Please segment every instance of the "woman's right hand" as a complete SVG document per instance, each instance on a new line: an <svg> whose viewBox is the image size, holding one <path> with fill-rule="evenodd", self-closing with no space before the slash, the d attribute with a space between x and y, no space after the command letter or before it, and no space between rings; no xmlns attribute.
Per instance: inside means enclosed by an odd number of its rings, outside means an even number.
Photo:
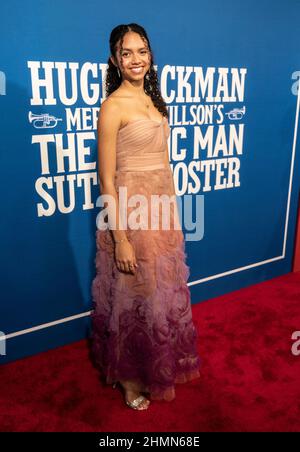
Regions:
<svg viewBox="0 0 300 452"><path fill-rule="evenodd" d="M117 266L119 270L134 274L135 274L135 270L138 265L136 261L136 259L134 249L130 242L126 240L120 243L115 243L115 257Z"/></svg>

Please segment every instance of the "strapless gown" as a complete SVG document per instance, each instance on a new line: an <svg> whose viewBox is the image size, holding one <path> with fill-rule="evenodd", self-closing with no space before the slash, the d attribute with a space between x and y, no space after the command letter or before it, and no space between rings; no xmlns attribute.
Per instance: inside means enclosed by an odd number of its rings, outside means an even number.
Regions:
<svg viewBox="0 0 300 452"><path fill-rule="evenodd" d="M91 337L92 341L92 355L105 383L111 384L119 380L134 380L143 384L152 400L172 400L175 396L175 383L183 383L200 376L200 358L198 354L198 331L192 318L190 293L187 283L190 272L186 262L185 244L182 230L178 226L178 211L175 207L169 211L171 228L167 230L162 228L162 212L158 214L159 226L158 230L146 229L135 229L128 227L125 232L134 249L138 266L134 274L126 273L118 270L114 257L114 242L111 230L96 230L96 255L95 260L96 274L91 287L93 304ZM121 187L127 187L127 200L134 194L143 194L150 203L151 194L176 196L174 188L173 175L170 165L165 163L165 151L170 130L167 118L163 117L162 121L143 119L131 121L118 131L116 150L116 161L115 188L118 193ZM136 206L127 208L128 217Z"/></svg>

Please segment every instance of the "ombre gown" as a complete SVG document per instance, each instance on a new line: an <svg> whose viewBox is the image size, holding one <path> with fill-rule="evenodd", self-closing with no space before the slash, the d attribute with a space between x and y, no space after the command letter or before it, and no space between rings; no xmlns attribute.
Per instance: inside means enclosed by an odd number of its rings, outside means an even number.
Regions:
<svg viewBox="0 0 300 452"><path fill-rule="evenodd" d="M92 354L102 377L108 385L120 380L134 380L143 384L152 400L172 400L175 396L175 383L183 383L200 376L200 359L197 351L198 333L192 318L190 292L187 283L190 272L186 262L185 245L183 233L178 224L178 209L170 206L170 229L162 230L162 210L157 214L159 229L135 229L128 226L125 232L134 249L138 266L134 274L122 272L117 268L114 256L114 242L111 230L96 230L96 275L92 283L93 310L91 315L92 323ZM117 165L115 177L115 188L118 193L123 186L127 191L126 203L132 194L144 195L149 203L148 218L150 223L151 194L175 196L171 166L165 163L165 151L170 130L167 118L163 117L162 121L140 119L131 121L119 130L117 140ZM127 206L127 221L132 211L140 204L134 203L134 207Z"/></svg>

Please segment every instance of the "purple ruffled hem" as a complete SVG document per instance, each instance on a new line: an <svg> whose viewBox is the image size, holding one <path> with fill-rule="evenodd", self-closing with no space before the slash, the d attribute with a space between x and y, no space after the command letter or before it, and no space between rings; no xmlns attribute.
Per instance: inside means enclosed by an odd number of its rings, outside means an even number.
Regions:
<svg viewBox="0 0 300 452"><path fill-rule="evenodd" d="M114 247L110 230L96 232L97 249L96 260L97 274L92 284L92 295L94 306L92 314L92 349L96 364L108 385L120 380L134 380L144 385L152 400L173 400L175 396L175 383L184 383L200 376L200 359L197 352L198 334L192 318L190 294L187 284L189 269L185 262L186 256L181 231L168 231L168 235L162 237L159 233L152 235L148 233L147 248L151 253L136 254L139 269L134 276L118 271L113 257ZM141 250L145 241L143 231L130 235L131 241L136 250Z"/></svg>

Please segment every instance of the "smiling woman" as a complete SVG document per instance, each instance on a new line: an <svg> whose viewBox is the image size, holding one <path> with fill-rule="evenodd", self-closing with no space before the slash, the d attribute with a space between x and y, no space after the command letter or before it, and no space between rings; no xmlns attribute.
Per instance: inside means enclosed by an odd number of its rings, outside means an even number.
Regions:
<svg viewBox="0 0 300 452"><path fill-rule="evenodd" d="M150 44L145 30L137 24L117 26L111 33L110 42L111 53L106 82L108 96L101 106L98 126L98 147L100 188L102 195L113 199L112 207L107 205L107 227L96 231L97 252L95 261L97 273L92 285L94 308L92 315L92 333L93 355L105 383L114 384L119 383L124 391L126 404L133 409L147 409L151 400L173 400L175 396L175 383L183 383L199 376L200 359L197 352L197 331L192 320L190 293L187 284L189 269L185 262L184 237L178 219L175 201L169 209L156 209L154 227L148 223L148 208L139 208L140 219L133 218L136 202L130 204L126 215L119 219L117 213L127 208L127 199L138 198L144 200L145 206L151 206L153 196L164 197L169 200L176 197L168 153L168 140L170 133L167 108L160 92L157 75L154 68ZM113 225L111 218L117 218ZM127 195L119 197L125 191Z"/></svg>

